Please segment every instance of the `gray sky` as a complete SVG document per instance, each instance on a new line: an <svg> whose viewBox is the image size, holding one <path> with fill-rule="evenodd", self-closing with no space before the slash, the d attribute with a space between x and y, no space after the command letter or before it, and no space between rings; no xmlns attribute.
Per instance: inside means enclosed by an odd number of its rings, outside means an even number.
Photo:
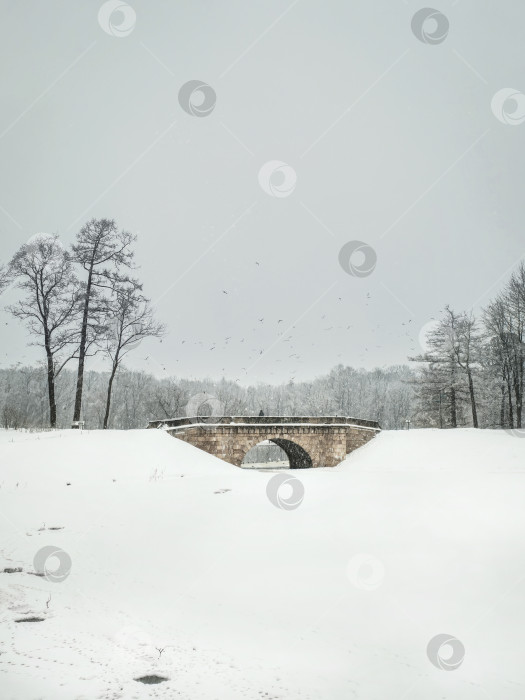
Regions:
<svg viewBox="0 0 525 700"><path fill-rule="evenodd" d="M170 332L163 342L144 342L127 363L162 376L225 376L245 382L311 378L340 362L368 368L402 362L419 347L418 332L447 302L458 309L479 308L494 294L524 253L523 202L525 123L504 124L490 107L494 95L506 87L525 93L524 3L519 0L480 4L470 0L437 3L449 23L448 35L439 35L434 44L418 40L411 28L412 16L426 5L410 0L312 1L134 1L118 37L123 14L105 12L98 21L99 2L1 0L0 259L5 261L36 232L57 232L66 245L89 217L110 217L138 236L137 257L146 291ZM1 310L1 366L36 358L22 326ZM191 116L179 106L179 88L192 79L208 83L216 94L216 107L205 117ZM376 268L361 279L344 271L337 260L342 245L355 240L369 244L377 254ZM259 170L270 161L284 161L296 175L296 186L284 197L270 196L259 183ZM500 119L522 121L521 103L501 99ZM6 292L1 305L16 301L16 293ZM433 35L436 26L430 18L423 29ZM102 369L99 359L89 366Z"/></svg>

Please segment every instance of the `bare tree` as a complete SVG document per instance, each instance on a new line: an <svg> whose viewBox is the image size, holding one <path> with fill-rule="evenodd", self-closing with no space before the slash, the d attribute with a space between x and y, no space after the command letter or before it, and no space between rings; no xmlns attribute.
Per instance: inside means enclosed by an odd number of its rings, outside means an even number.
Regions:
<svg viewBox="0 0 525 700"><path fill-rule="evenodd" d="M525 386L525 265L522 261L517 270L513 273L509 282L507 294L512 322L513 378L513 385L516 408L516 427L522 428L523 397Z"/></svg>
<svg viewBox="0 0 525 700"><path fill-rule="evenodd" d="M484 319L485 331L487 339L484 360L489 372L500 380L500 427L514 427L514 411L512 385L512 338L507 331L507 315L505 299L500 295L497 299L490 303L484 312Z"/></svg>
<svg viewBox="0 0 525 700"><path fill-rule="evenodd" d="M9 272L17 282L17 287L27 293L25 298L7 309L15 317L25 322L32 336L38 339L32 344L43 347L46 355L47 371L47 381L50 424L52 428L56 427L57 413L55 390L55 381L65 366L73 357L78 346L78 331L76 323L78 319L79 305L79 288L77 280L72 269L71 259L60 243L57 236L50 236L42 234L32 242L22 246L14 256L9 266Z"/></svg>
<svg viewBox="0 0 525 700"><path fill-rule="evenodd" d="M9 284L11 280L8 268L6 270L5 266L1 265L0 266L0 295Z"/></svg>
<svg viewBox="0 0 525 700"><path fill-rule="evenodd" d="M501 402L501 419L510 427L522 427L523 398L525 387L525 265L523 261L514 272L503 290L494 301L490 303L484 312L484 320L486 331L489 366L500 380Z"/></svg>
<svg viewBox="0 0 525 700"><path fill-rule="evenodd" d="M484 318L489 347L488 361L491 368L500 378L502 408L501 409L502 421L506 413L508 427L521 427L522 421L522 408L524 384L525 347L524 338L524 324L525 318L519 300L515 295L516 289L511 296L507 289L493 302L485 309Z"/></svg>
<svg viewBox="0 0 525 700"><path fill-rule="evenodd" d="M107 391L106 406L103 428L107 429L109 421L113 384L117 372L125 357L147 337L161 337L165 331L164 326L156 321L149 301L141 293L142 286L136 281L115 285L112 301L112 312L108 319L108 331L106 339L105 351L111 363L111 368Z"/></svg>
<svg viewBox="0 0 525 700"><path fill-rule="evenodd" d="M466 371L466 364L468 364L468 372L472 375L472 359L471 354L467 354L465 337L464 321L459 322L459 318L447 305L442 316L431 331L427 333L426 341L429 349L423 354L409 358L409 360L427 364L427 368L420 371L416 385L416 389L420 402L427 403L426 410L434 413L439 409L439 425L443 427L443 411L448 409L450 427L456 428L462 413L462 403L465 392L465 386L461 379L461 374ZM472 385L472 398L474 402L472 406L473 415L477 428L477 415L475 405L474 390ZM469 341L469 353L471 353L471 341Z"/></svg>
<svg viewBox="0 0 525 700"><path fill-rule="evenodd" d="M445 316L444 321L447 325L448 344L458 368L465 374L467 378L472 415L473 427L478 429L478 419L473 377L473 370L479 361L480 341L475 320L472 314L468 315L464 313L457 314L447 305L445 309Z"/></svg>
<svg viewBox="0 0 525 700"><path fill-rule="evenodd" d="M100 298L104 293L113 289L115 285L124 283L130 279L122 274L122 270L131 267L133 262L133 252L130 247L137 238L124 230L118 231L115 221L107 219L92 219L78 232L76 242L73 246L73 260L80 265L87 275L83 297L83 307L79 349L77 380L73 420L74 424L80 420L82 401L85 362L90 340L90 330L92 334L91 341L96 340L103 330L97 314Z"/></svg>
<svg viewBox="0 0 525 700"><path fill-rule="evenodd" d="M148 407L152 415L158 418L175 418L183 415L183 408L187 405L189 397L188 392L182 389L173 378L165 379L158 383L154 388L152 397L149 403Z"/></svg>

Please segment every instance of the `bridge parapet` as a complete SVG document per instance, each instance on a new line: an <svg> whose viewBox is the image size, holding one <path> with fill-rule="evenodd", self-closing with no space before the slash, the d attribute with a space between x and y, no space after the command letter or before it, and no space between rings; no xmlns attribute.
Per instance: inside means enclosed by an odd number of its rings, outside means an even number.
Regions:
<svg viewBox="0 0 525 700"><path fill-rule="evenodd" d="M315 424L328 425L326 424L352 425L370 428L376 430L380 430L380 424L376 421L339 416L321 416L319 417L291 416L211 416L209 417L183 417L171 419L153 420L149 422L148 428L157 428L161 427L174 428L190 425L203 424L209 425L254 424L266 425L271 424L285 424L290 425L303 423L311 425Z"/></svg>

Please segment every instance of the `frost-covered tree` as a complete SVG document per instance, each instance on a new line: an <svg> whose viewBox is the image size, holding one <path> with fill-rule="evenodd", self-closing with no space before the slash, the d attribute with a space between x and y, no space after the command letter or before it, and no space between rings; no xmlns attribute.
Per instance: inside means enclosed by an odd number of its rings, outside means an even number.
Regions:
<svg viewBox="0 0 525 700"><path fill-rule="evenodd" d="M160 338L165 332L164 326L155 320L149 300L142 295L142 287L137 281L132 280L123 284L119 283L114 286L109 303L109 314L107 320L107 330L104 345L104 350L110 361L111 367L107 390L106 406L103 424L103 428L107 429L109 422L113 385L117 372L128 354L146 338Z"/></svg>
<svg viewBox="0 0 525 700"><path fill-rule="evenodd" d="M168 419L172 417L178 417L183 415L183 411L189 400L189 393L173 378L161 380L153 386L151 394L148 403L148 409L151 415L158 419Z"/></svg>
<svg viewBox="0 0 525 700"><path fill-rule="evenodd" d="M523 417L523 399L525 379L525 265L521 263L518 270L514 272L504 289L493 302L488 305L484 312L484 320L490 355L490 365L500 379L507 415L508 427L522 427Z"/></svg>
<svg viewBox="0 0 525 700"><path fill-rule="evenodd" d="M481 339L478 332L476 320L472 314L454 312L450 307L446 305L444 319L447 329L448 341L453 354L454 360L460 372L464 373L468 385L473 427L478 428L478 421L476 399L476 394L474 386L474 374L480 365L481 357Z"/></svg>
<svg viewBox="0 0 525 700"><path fill-rule="evenodd" d="M10 282L10 278L9 271L4 265L0 265L0 295L4 290L7 286L8 286Z"/></svg>
<svg viewBox="0 0 525 700"><path fill-rule="evenodd" d="M121 284L130 281L126 271L133 265L133 252L131 247L136 237L123 230L118 230L115 221L107 219L92 219L77 233L76 242L72 247L72 259L81 267L85 274L82 303L83 307L81 320L77 378L73 419L74 423L79 422L81 413L85 364L90 343L95 342L104 334L104 326L100 319L100 315L104 306L104 295L110 292L116 284Z"/></svg>
<svg viewBox="0 0 525 700"><path fill-rule="evenodd" d="M422 364L415 385L422 415L429 417L438 415L440 427L447 426L455 428L464 421L465 399L469 396L474 427L478 426L473 378L475 333L475 323L473 318L463 314L456 314L450 307L446 306L441 316L426 337L427 351L421 354L408 359Z"/></svg>
<svg viewBox="0 0 525 700"><path fill-rule="evenodd" d="M15 254L9 265L9 274L15 280L17 288L26 294L18 303L7 308L12 315L25 323L33 339L32 344L42 347L45 351L47 375L47 387L49 407L49 422L53 429L57 424L57 411L55 386L57 378L67 364L73 357L78 347L79 284L73 271L70 257L61 244L57 236L42 234L20 248Z"/></svg>

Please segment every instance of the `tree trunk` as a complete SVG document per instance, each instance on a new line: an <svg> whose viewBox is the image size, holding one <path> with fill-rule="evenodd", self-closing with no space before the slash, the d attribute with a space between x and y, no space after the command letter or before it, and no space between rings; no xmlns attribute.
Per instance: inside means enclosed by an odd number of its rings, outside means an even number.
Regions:
<svg viewBox="0 0 525 700"><path fill-rule="evenodd" d="M521 391L520 382L516 376L514 383L514 389L516 404L516 427L521 429L522 425L522 395Z"/></svg>
<svg viewBox="0 0 525 700"><path fill-rule="evenodd" d="M508 427L513 428L514 426L513 406L512 399L512 389L511 384L510 377L511 376L507 375L507 389L508 397L509 415L508 419L509 425Z"/></svg>
<svg viewBox="0 0 525 700"><path fill-rule="evenodd" d="M512 386L515 399L516 409L516 427L521 427L520 423L521 419L521 412L519 391L518 380L514 369L513 374Z"/></svg>
<svg viewBox="0 0 525 700"><path fill-rule="evenodd" d="M505 426L505 385L503 381L501 384L501 394L500 417L500 427L503 429Z"/></svg>
<svg viewBox="0 0 525 700"><path fill-rule="evenodd" d="M519 397L516 401L517 407L516 405L517 420L518 424L517 427L520 428L522 427L522 418L523 396L523 389L525 377L524 376L524 360L520 358L520 361L518 366L519 380ZM521 350L521 354L525 351Z"/></svg>
<svg viewBox="0 0 525 700"><path fill-rule="evenodd" d="M472 412L473 426L474 428L478 428L478 423L476 403L475 398L473 381L471 372L469 367L467 370L468 375L469 391L470 395Z"/></svg>
<svg viewBox="0 0 525 700"><path fill-rule="evenodd" d="M108 385L105 415L103 425L103 429L107 429L108 427L110 411L112 391L113 382L119 365L114 364L112 370Z"/></svg>
<svg viewBox="0 0 525 700"><path fill-rule="evenodd" d="M451 427L456 428L457 426L457 413L456 396L456 392L454 386L451 386L450 401L450 407Z"/></svg>
<svg viewBox="0 0 525 700"><path fill-rule="evenodd" d="M89 273L86 289L86 296L84 306L79 353L79 361L77 377L76 392L74 409L73 422L78 422L80 419L82 403L83 385L87 339L87 333L89 314L89 308L92 283L92 267Z"/></svg>
<svg viewBox="0 0 525 700"><path fill-rule="evenodd" d="M54 374L53 357L46 347L47 357L47 367L48 369L47 374L48 392L50 416L50 428L56 428L57 417L57 413L55 391Z"/></svg>

